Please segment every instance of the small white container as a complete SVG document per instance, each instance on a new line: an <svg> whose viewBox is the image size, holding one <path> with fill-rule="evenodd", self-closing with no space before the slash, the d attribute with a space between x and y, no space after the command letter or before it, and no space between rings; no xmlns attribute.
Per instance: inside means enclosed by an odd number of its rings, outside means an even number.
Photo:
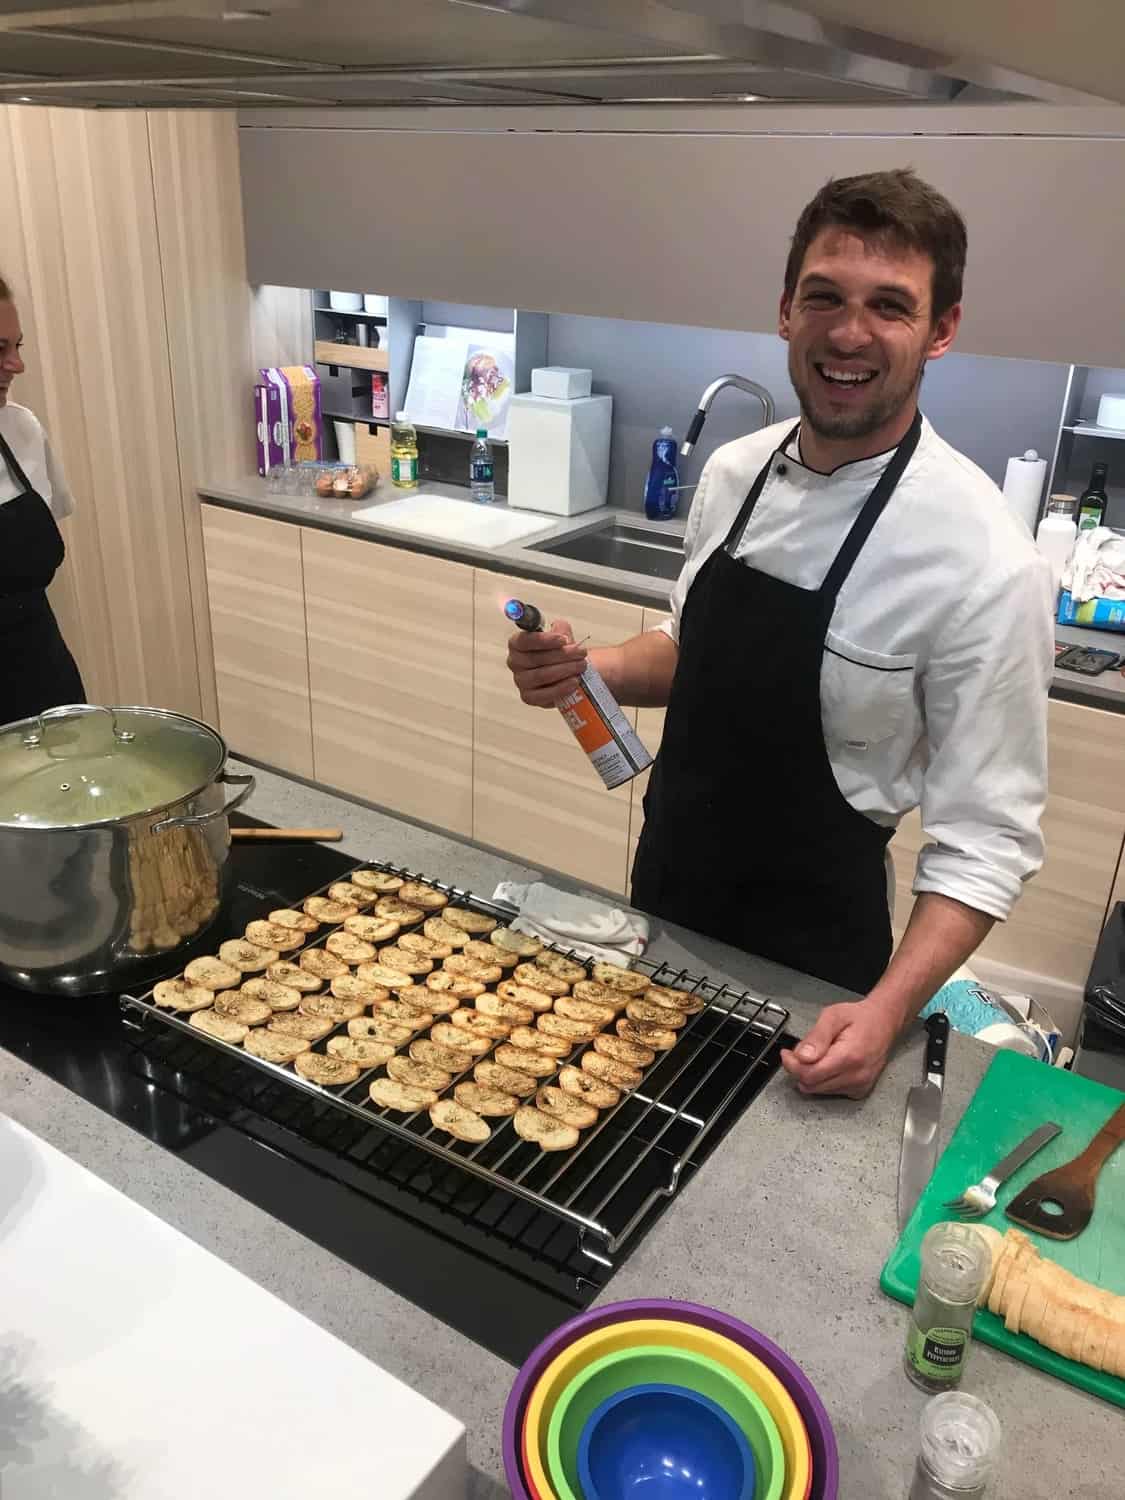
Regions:
<svg viewBox="0 0 1125 1500"><path fill-rule="evenodd" d="M508 504L513 507L565 516L582 513L606 504L613 397L603 395L567 400L533 394L513 395L509 408L507 434L509 450Z"/></svg>
<svg viewBox="0 0 1125 1500"><path fill-rule="evenodd" d="M1100 397L1097 415L1097 426L1109 429L1125 430L1125 393L1105 393Z"/></svg>
<svg viewBox="0 0 1125 1500"><path fill-rule="evenodd" d="M360 293L329 290L329 305L332 310L340 312L360 312L364 310L364 296Z"/></svg>
<svg viewBox="0 0 1125 1500"><path fill-rule="evenodd" d="M343 463L353 466L356 462L356 431L354 422L339 420L334 420L333 424L336 440L339 460Z"/></svg>
<svg viewBox="0 0 1125 1500"><path fill-rule="evenodd" d="M1050 565L1054 589L1053 600L1057 604L1063 571L1069 561L1078 533L1074 515L1077 502L1075 497L1064 495L1053 495L1049 499L1047 513L1039 524L1035 539L1040 551L1047 559Z"/></svg>
<svg viewBox="0 0 1125 1500"><path fill-rule="evenodd" d="M556 399L571 400L590 396L592 388L592 371L588 369L558 366L533 368L531 372L531 391L533 395Z"/></svg>
<svg viewBox="0 0 1125 1500"><path fill-rule="evenodd" d="M363 297L363 309L367 314L384 317L388 316L388 297L384 295L367 293Z"/></svg>

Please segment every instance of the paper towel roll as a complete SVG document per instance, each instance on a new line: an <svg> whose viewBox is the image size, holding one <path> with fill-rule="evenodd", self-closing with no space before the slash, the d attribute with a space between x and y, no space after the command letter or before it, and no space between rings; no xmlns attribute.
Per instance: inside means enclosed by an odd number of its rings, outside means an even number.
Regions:
<svg viewBox="0 0 1125 1500"><path fill-rule="evenodd" d="M1046 475L1046 460L1039 458L1035 450L1029 450L1023 455L1008 459L1003 487L1003 494L1010 511L1022 521L1030 533L1034 534Z"/></svg>
<svg viewBox="0 0 1125 1500"><path fill-rule="evenodd" d="M335 420L333 424L336 438L339 460L345 464L354 465L356 461L356 447L355 426L352 422Z"/></svg>

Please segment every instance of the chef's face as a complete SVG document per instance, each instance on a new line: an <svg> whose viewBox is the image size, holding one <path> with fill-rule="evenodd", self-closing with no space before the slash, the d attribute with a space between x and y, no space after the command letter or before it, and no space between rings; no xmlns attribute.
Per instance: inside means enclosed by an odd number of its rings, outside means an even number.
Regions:
<svg viewBox="0 0 1125 1500"><path fill-rule="evenodd" d="M20 352L22 336L17 310L11 301L0 300L0 408L6 404L10 385L15 376L23 373L25 367Z"/></svg>
<svg viewBox="0 0 1125 1500"><path fill-rule="evenodd" d="M941 357L952 344L962 313L959 303L934 320L932 309L933 260L927 253L861 237L843 228L829 227L816 235L804 257L793 297L782 297L779 332L789 343L789 375L800 402L803 420L823 439L856 440L888 435L888 446L900 440L898 429L913 416L919 382L926 362Z"/></svg>

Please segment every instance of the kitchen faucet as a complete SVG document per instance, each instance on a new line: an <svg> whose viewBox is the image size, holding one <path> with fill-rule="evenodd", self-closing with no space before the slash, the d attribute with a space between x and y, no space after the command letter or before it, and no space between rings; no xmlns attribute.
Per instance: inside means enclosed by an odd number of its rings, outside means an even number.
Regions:
<svg viewBox="0 0 1125 1500"><path fill-rule="evenodd" d="M774 401L768 389L738 374L726 374L713 381L703 392L679 454L686 459L691 454L700 434L713 400L720 390L728 386L734 386L759 400L763 409L763 427L773 423L775 411Z"/></svg>

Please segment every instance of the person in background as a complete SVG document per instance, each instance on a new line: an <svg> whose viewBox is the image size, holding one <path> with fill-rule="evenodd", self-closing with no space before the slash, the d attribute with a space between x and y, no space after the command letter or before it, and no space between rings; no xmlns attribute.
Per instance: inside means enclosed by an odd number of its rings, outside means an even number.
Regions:
<svg viewBox="0 0 1125 1500"><path fill-rule="evenodd" d="M633 905L857 993L858 1000L826 1005L808 1036L780 1059L801 1092L863 1096L874 1086L897 1036L1012 907L1043 858L1040 820L1047 794L1046 723L1054 637L1048 567L990 479L937 434L917 408L924 368L950 350L960 322L967 230L953 204L907 169L830 181L801 212L785 270L778 323L801 416L718 448L701 474L686 530L684 568L672 594L669 626L588 654L620 703L668 707L633 872ZM550 632L513 636L507 658L524 702L550 706L569 691L588 653L559 621ZM911 920L893 954L886 848L901 817L918 806L928 841L918 857Z"/></svg>
<svg viewBox="0 0 1125 1500"><path fill-rule="evenodd" d="M0 724L11 723L60 705L85 702L85 694L79 670L60 632L46 592L64 558L66 549L57 522L72 513L74 504L58 462L34 413L10 400L12 383L24 370L20 319L9 285L0 276Z"/></svg>

